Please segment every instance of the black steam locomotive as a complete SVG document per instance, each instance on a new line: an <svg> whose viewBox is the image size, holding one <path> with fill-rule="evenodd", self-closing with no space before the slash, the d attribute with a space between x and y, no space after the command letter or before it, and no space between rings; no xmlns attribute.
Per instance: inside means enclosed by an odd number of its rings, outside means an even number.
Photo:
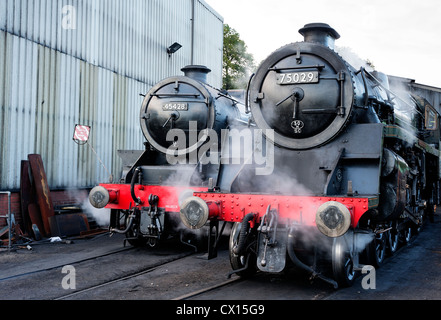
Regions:
<svg viewBox="0 0 441 320"><path fill-rule="evenodd" d="M219 234L219 223L233 223L229 242L232 271L244 277L258 270L266 272L280 272L291 264L334 285L351 285L358 270L364 265L379 266L387 254L393 254L401 242L407 242L427 217L431 218L440 199L440 139L439 114L425 99L391 87L387 76L378 72L370 72L362 67L355 68L334 51L334 42L340 35L326 23L307 24L300 32L306 41L288 45L274 52L260 66L250 81L247 92L245 113L241 112L238 102L225 92L215 89L206 83L207 67L190 66L183 69L186 75L168 78L155 85L145 97L140 114L141 128L147 141L143 151L119 151L125 167L119 184L102 184L91 191L89 198L94 207L111 209L111 232L125 233L132 245L156 245L160 240L177 231L181 222L189 229L199 229L209 224L209 257L215 257Z"/></svg>
<svg viewBox="0 0 441 320"><path fill-rule="evenodd" d="M290 263L303 270L334 285L347 286L353 283L356 273L364 265L380 266L387 253L393 254L401 242L407 242L426 217L432 217L440 198L440 139L439 114L427 101L415 95L401 93L390 87L388 77L378 72L369 72L363 67L355 68L334 51L334 42L340 35L327 24L312 23L299 30L305 41L287 45L272 53L260 66L250 82L247 92L247 109L252 113L252 121L229 138L240 136L248 127L251 139L243 147L253 147L239 156L242 161L223 161L215 178L206 191L197 191L180 204L180 217L187 227L196 229L208 222L234 222L230 238L230 258L233 272L243 276L251 274L258 269L265 272L281 272ZM225 149L230 157L235 154L229 143L221 148L221 159ZM173 111L157 124L159 129L168 118L173 119ZM266 159L265 167L257 159Z"/></svg>
<svg viewBox="0 0 441 320"><path fill-rule="evenodd" d="M207 84L207 74L212 71L204 66L192 65L182 69L185 75L167 78L155 85L146 95L140 111L140 126L146 139L145 150L123 150L118 152L123 162L123 172L120 182L115 184L101 184L93 189L88 196L93 207L110 209L110 232L125 234L128 242L135 246L149 245L154 247L162 240L172 235L184 236L182 232L189 229L180 227L179 211L181 203L196 191L207 191L217 185L221 162L212 160L218 153L220 144L214 145L213 141L219 141L222 130L236 124L247 123L249 117L239 108L239 102L227 93L214 88ZM210 141L210 148L203 148Z"/></svg>

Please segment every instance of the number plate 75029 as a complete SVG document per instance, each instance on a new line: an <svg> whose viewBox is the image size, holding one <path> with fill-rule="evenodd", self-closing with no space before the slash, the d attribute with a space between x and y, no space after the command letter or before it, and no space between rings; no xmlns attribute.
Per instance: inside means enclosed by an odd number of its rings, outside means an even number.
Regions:
<svg viewBox="0 0 441 320"><path fill-rule="evenodd" d="M286 73L282 73L277 75L277 84L283 85L296 84L318 83L319 81L319 72L315 71L309 71L311 72L306 72Z"/></svg>

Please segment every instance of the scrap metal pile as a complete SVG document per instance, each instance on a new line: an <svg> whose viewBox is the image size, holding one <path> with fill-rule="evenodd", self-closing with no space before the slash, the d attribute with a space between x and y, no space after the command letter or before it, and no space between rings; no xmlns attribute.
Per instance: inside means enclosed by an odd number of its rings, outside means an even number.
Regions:
<svg viewBox="0 0 441 320"><path fill-rule="evenodd" d="M84 213L80 204L76 204L54 205L51 192L48 185L46 174L41 156L37 154L29 154L27 160L22 160L21 165L20 191L19 195L20 206L20 213L11 211L11 192L1 192L8 197L8 212L4 215L0 214L0 222L6 221L6 225L0 228L0 245L11 250L13 244L19 247L24 247L30 249L26 245L35 241L50 241L66 237L79 236L83 237L104 231L101 229L96 229L94 222Z"/></svg>

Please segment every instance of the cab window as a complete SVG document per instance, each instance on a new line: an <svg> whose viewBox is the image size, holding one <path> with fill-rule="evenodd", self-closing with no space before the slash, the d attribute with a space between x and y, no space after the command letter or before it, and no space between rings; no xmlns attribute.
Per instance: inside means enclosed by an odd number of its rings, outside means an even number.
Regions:
<svg viewBox="0 0 441 320"><path fill-rule="evenodd" d="M431 108L426 106L425 111L425 124L426 130L436 130L438 127L438 119L436 111Z"/></svg>

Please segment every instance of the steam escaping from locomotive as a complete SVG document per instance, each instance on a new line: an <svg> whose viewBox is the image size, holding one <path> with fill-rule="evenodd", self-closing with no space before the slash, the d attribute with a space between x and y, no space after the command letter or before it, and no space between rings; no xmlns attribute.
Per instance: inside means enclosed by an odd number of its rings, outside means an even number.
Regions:
<svg viewBox="0 0 441 320"><path fill-rule="evenodd" d="M361 68L363 68L369 72L371 72L375 71L371 64L366 60L362 58L354 52L351 48L347 47L345 47L335 46L335 51L349 64L353 67L358 70Z"/></svg>
<svg viewBox="0 0 441 320"><path fill-rule="evenodd" d="M166 141L172 142L166 153L166 158L169 165L209 165L227 165L231 164L238 165L256 165L255 171L256 175L270 175L274 168L274 147L272 143L265 143L263 136L270 137L274 135L272 129L268 130L263 130L245 127L235 127L233 123L228 129L222 129L220 135L214 129L206 129L202 131L197 135L197 121L190 121L189 126L190 129L188 133L181 129L172 129L167 132ZM198 140L201 143L199 148L191 148L188 146L194 146L198 144Z"/></svg>
<svg viewBox="0 0 441 320"><path fill-rule="evenodd" d="M247 93L249 109L257 128L264 130L272 129L272 136L265 135L265 143L274 144L274 169L268 176L259 176L247 165L225 177L232 179L227 188L220 188L219 192L197 193L181 207L181 218L187 222L189 228L197 228L207 221L235 221L230 238L230 262L237 275L247 275L257 269L266 272L280 272L285 269L287 256L299 268L334 285L350 286L362 264L380 265L387 250L393 254L401 239L409 239L410 226L420 226L425 212L433 213L433 204L439 202L440 173L439 168L439 115L435 115L433 108L417 97L395 92L387 76L377 71L346 49L335 52L335 42L340 36L332 27L322 23L312 23L299 30L305 41L287 45L277 50L261 63L250 83ZM333 278L329 278L320 268L321 258L329 260Z"/></svg>
<svg viewBox="0 0 441 320"><path fill-rule="evenodd" d="M85 199L82 204L81 206L85 213L95 221L100 227L108 227L110 224L110 210L106 209L98 209L92 206L89 200L90 199Z"/></svg>
<svg viewBox="0 0 441 320"><path fill-rule="evenodd" d="M394 253L400 243L408 240L413 229L421 226L424 216L433 214L435 206L440 202L440 143L439 114L422 98L394 93L392 81L384 74L374 71L356 59L349 61L335 51L335 42L341 36L327 24L312 23L299 30L305 41L290 44L278 49L262 62L249 83L245 108L252 116L241 113L234 98L206 84L208 68L201 66L190 66L183 69L185 75L167 78L155 85L145 97L140 113L141 128L146 140L144 151L123 154L124 170L120 184L104 184L90 191L90 200L97 207L112 209L110 231L126 234L128 241L134 245L155 245L170 233L170 222L180 217L178 229L199 230L208 227L208 257L215 257L219 238L219 224L233 223L229 240L230 260L234 273L248 276L257 270L280 273L292 263L315 278L323 279L335 287L352 285L357 271L364 264L379 266L387 252ZM125 225L118 225L121 218L125 219Z"/></svg>
<svg viewBox="0 0 441 320"><path fill-rule="evenodd" d="M74 200L80 206L83 211L91 220L96 222L100 227L108 227L109 225L110 210L104 209L99 209L93 206L88 198L84 198L83 196L79 196L78 190L72 190L68 192L69 198Z"/></svg>

